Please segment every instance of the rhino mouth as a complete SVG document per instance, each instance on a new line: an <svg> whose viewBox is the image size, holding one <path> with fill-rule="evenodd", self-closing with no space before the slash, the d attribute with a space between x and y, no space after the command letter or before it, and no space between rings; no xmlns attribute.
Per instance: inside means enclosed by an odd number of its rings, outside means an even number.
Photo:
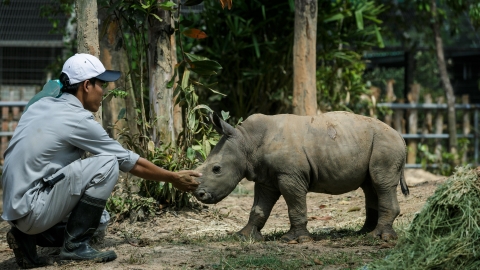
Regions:
<svg viewBox="0 0 480 270"><path fill-rule="evenodd" d="M218 202L211 193L208 192L203 189L199 189L201 190L197 190L194 192L194 196L203 203L212 204Z"/></svg>

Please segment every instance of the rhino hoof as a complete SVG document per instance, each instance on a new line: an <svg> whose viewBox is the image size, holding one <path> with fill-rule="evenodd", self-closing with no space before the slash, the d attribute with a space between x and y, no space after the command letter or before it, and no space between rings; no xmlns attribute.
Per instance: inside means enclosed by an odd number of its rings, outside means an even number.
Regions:
<svg viewBox="0 0 480 270"><path fill-rule="evenodd" d="M285 235L281 237L281 241L287 243L291 243L293 241L297 241L295 242L302 243L311 242L313 240L310 236L302 235L296 238L292 238L288 235Z"/></svg>

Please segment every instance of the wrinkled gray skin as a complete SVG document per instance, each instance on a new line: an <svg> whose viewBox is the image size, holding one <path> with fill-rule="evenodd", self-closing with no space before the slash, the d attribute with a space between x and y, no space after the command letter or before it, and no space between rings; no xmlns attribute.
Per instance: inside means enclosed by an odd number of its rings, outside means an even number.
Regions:
<svg viewBox="0 0 480 270"><path fill-rule="evenodd" d="M299 242L311 241L311 237L307 229L307 213L306 196L307 192L313 192L337 195L361 188L365 194L366 220L360 233L367 233L386 240L397 238L396 234L392 227L393 222L400 212L396 194L397 184L401 184L403 194L409 194L403 175L406 153L405 143L400 134L379 120L346 112L331 112L316 116L276 115L270 116L258 114L252 115L235 129L215 115L211 116L212 124L223 136L203 164L196 169L204 175L196 179L200 182L199 188L194 192L196 198L205 203L212 204L220 201L232 192L241 179L245 178L255 182L253 205L247 225L237 233L243 237L264 240L261 231L281 194L287 203L291 228L282 238L283 241L297 240Z"/></svg>

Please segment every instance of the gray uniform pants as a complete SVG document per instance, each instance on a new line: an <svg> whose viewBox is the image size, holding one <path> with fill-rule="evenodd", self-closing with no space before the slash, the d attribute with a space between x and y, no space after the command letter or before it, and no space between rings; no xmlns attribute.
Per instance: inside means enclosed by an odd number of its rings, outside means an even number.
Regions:
<svg viewBox="0 0 480 270"><path fill-rule="evenodd" d="M55 184L53 188L48 187L40 189L36 198L32 203L33 209L29 214L14 222L15 226L26 234L38 234L50 228L65 219L70 213L79 201L83 194L96 198L107 200L111 193L118 179L119 173L119 168L117 159L114 155L104 154L100 154L95 156L75 161L58 171L50 177L44 179L49 180L62 173L66 176L64 179Z"/></svg>

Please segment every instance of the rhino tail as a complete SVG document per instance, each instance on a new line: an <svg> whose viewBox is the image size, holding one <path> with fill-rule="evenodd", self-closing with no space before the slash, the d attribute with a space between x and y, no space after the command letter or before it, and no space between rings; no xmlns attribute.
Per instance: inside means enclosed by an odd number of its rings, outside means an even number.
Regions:
<svg viewBox="0 0 480 270"><path fill-rule="evenodd" d="M401 173L400 184L402 192L405 196L408 196L409 194L409 190L407 185L406 182L404 175L404 171L403 169Z"/></svg>

